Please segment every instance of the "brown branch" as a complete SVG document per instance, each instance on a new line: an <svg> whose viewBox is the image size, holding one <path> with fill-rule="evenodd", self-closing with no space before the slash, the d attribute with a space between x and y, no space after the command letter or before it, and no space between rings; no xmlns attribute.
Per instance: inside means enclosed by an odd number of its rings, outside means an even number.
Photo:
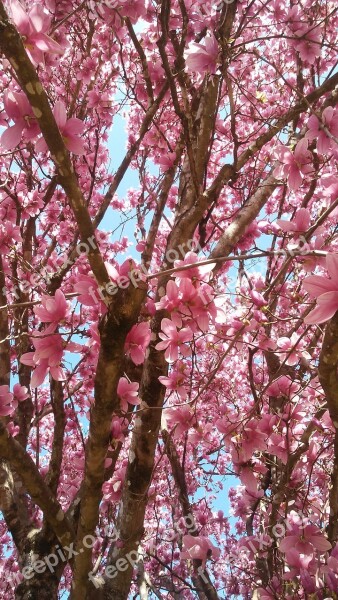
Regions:
<svg viewBox="0 0 338 600"><path fill-rule="evenodd" d="M246 229L258 215L261 210L276 188L278 183L274 176L270 173L238 213L219 240L214 249L210 255L210 259L216 258L221 256L225 256L231 252L237 243L244 234ZM223 263L217 263L212 271L216 273L221 267Z"/></svg>
<svg viewBox="0 0 338 600"><path fill-rule="evenodd" d="M51 458L49 465L49 469L45 480L52 493L56 495L60 476L63 457L64 436L66 421L64 406L64 397L62 383L51 379L50 385L51 395L51 403L54 416L54 429Z"/></svg>
<svg viewBox="0 0 338 600"><path fill-rule="evenodd" d="M126 290L120 290L108 313L101 322L100 328L101 345L95 379L95 402L91 410L89 434L86 449L86 456L84 478L81 497L81 503L76 548L79 553L74 560L74 574L71 595L72 600L81 600L85 597L89 581L88 574L92 567L91 557L93 552L83 541L86 535L93 535L98 522L99 510L99 504L102 498L102 485L105 479L105 469L104 464L110 440L112 414L120 412L120 403L116 392L119 379L123 371L125 338L132 326L137 320L146 295L146 286L140 284L137 289L130 285Z"/></svg>
<svg viewBox="0 0 338 600"><path fill-rule="evenodd" d="M12 468L16 473L34 502L41 508L47 521L58 539L63 546L68 545L71 541L72 537L72 533L70 525L60 505L44 481L31 458L22 447L9 433L5 425L0 422L0 457L6 459Z"/></svg>
<svg viewBox="0 0 338 600"><path fill-rule="evenodd" d="M192 507L189 500L184 470L181 465L178 453L172 439L167 430L162 429L162 437L165 444L165 448L172 470L173 475L178 492L183 514L187 518L191 520L193 513ZM207 570L205 567L202 573L200 573L202 561L197 559L193 559L194 574L192 578L198 596L201 600L205 597L209 600L220 600L216 590L211 581ZM198 531L194 529L190 531L192 536L198 536Z"/></svg>
<svg viewBox="0 0 338 600"><path fill-rule="evenodd" d="M330 513L328 531L328 537L331 543L338 541L338 371L338 311L326 326L322 348L319 359L318 373L320 382L324 391L329 412L335 429L333 465L331 476L330 503Z"/></svg>

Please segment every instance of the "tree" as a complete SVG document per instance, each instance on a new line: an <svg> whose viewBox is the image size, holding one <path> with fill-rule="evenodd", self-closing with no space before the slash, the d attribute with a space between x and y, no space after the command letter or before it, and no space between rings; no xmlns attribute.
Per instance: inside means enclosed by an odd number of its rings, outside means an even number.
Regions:
<svg viewBox="0 0 338 600"><path fill-rule="evenodd" d="M0 1L1 90L0 285L0 492L2 555L1 597L21 599L115 599L338 598L338 239L337 234L338 78L335 42L338 8L329 0L276 1L126 0L44 0L40 2ZM110 165L120 141L113 126L122 115L127 123L127 151L116 171ZM137 174L139 185L120 192L131 173ZM228 492L233 519L221 510Z"/></svg>

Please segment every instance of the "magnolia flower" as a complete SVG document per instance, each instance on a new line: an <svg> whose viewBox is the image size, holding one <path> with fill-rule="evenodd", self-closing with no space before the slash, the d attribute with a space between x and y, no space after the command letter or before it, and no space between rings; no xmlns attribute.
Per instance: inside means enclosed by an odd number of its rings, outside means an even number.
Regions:
<svg viewBox="0 0 338 600"><path fill-rule="evenodd" d="M338 254L329 253L326 257L326 268L331 278L323 276L312 275L304 279L303 284L304 288L309 294L311 298L317 298L317 306L304 318L304 322L310 324L316 324L324 322L333 317L338 309Z"/></svg>
<svg viewBox="0 0 338 600"><path fill-rule="evenodd" d="M212 544L208 538L204 536L193 536L189 534L184 536L183 537L183 548L181 552L181 558L190 559L190 560L197 559L202 561L202 566L205 566L206 560L212 557L216 559L220 558L220 550Z"/></svg>
<svg viewBox="0 0 338 600"><path fill-rule="evenodd" d="M324 154L338 144L332 138L328 136L326 131L323 129L319 120L315 115L311 115L307 123L308 131L304 136L310 140L317 139L317 149L320 154ZM330 106L325 108L321 117L322 124L331 135L337 138L338 136L338 111Z"/></svg>
<svg viewBox="0 0 338 600"><path fill-rule="evenodd" d="M285 232L303 232L307 231L310 225L310 219L311 219L309 210L305 208L300 208L292 219L292 221L283 220L281 219L277 219L277 223L281 229Z"/></svg>
<svg viewBox="0 0 338 600"><path fill-rule="evenodd" d="M39 319L43 322L48 323L52 323L56 327L58 323L64 320L68 316L69 310L69 304L66 300L64 295L62 291L58 289L55 294L54 298L46 295L42 295L41 302L43 306L41 307L34 307L34 312Z"/></svg>
<svg viewBox="0 0 338 600"><path fill-rule="evenodd" d="M82 120L74 117L67 119L66 107L62 101L56 101L53 110L54 117L66 146L69 151L79 155L85 154L84 143L80 136L84 132L85 126ZM36 142L36 150L39 152L43 152L47 151L47 145L43 137Z"/></svg>
<svg viewBox="0 0 338 600"><path fill-rule="evenodd" d="M28 389L26 386L22 386L18 383L16 383L13 387L13 392L15 400L19 402L26 400L29 396Z"/></svg>
<svg viewBox="0 0 338 600"><path fill-rule="evenodd" d="M177 362L175 370L171 370L168 376L160 376L159 381L169 390L176 391L182 400L186 399L188 394L186 389L185 384L187 378L187 374L185 371L185 364Z"/></svg>
<svg viewBox="0 0 338 600"><path fill-rule="evenodd" d="M65 380L65 375L61 365L63 354L65 350L72 352L81 352L82 346L74 342L65 343L59 334L48 335L54 331L53 324L42 333L32 337L32 342L35 348L35 352L24 353L21 357L20 362L34 368L30 387L35 388L42 384L46 376L49 372L53 379L59 381Z"/></svg>
<svg viewBox="0 0 338 600"><path fill-rule="evenodd" d="M277 339L277 346L286 353L281 354L281 359L288 365L293 366L297 364L300 358L308 360L312 359L308 352L302 350L302 344L298 344L299 338L295 332L293 332L290 338L284 336Z"/></svg>
<svg viewBox="0 0 338 600"><path fill-rule="evenodd" d="M304 138L298 142L293 153L292 153L290 149L281 145L275 151L277 159L280 161L280 165L275 168L273 173L275 177L283 179L287 178L288 183L290 190L295 191L301 186L303 175L310 173L312 170L312 158L311 154L308 150L308 140Z"/></svg>
<svg viewBox="0 0 338 600"><path fill-rule="evenodd" d="M119 500L122 492L122 488L125 477L126 467L122 467L116 470L111 480L107 481L108 482L103 483L102 487L103 497L106 502L115 502Z"/></svg>
<svg viewBox="0 0 338 600"><path fill-rule="evenodd" d="M159 333L159 337L164 341L158 343L155 348L158 350L165 350L165 359L170 363L175 362L178 358L179 351L186 356L190 353L190 349L184 346L184 343L191 340L193 336L192 331L188 328L184 328L178 331L174 323L170 319L164 318L161 323L162 332Z"/></svg>
<svg viewBox="0 0 338 600"><path fill-rule="evenodd" d="M331 544L323 535L315 525L309 524L299 529L295 535L288 535L280 542L279 549L281 552L285 553L285 558L289 565L301 568L307 568L309 563L317 552L324 553L331 549Z"/></svg>
<svg viewBox="0 0 338 600"><path fill-rule="evenodd" d="M135 382L129 382L126 377L121 377L118 384L117 390L117 394L120 399L121 412L128 412L128 404L135 406L140 405L140 399L138 396L139 383Z"/></svg>
<svg viewBox="0 0 338 600"><path fill-rule="evenodd" d="M135 365L139 365L143 363L145 359L145 353L150 341L151 333L149 323L143 322L138 324L134 325L127 335L125 345L125 352L131 359Z"/></svg>
<svg viewBox="0 0 338 600"><path fill-rule="evenodd" d="M217 67L218 51L219 53L218 44L216 39L213 35L205 38L204 44L200 43L192 43L189 48L185 53L185 60L188 70L200 73L202 75L207 71L213 74L216 72Z"/></svg>
<svg viewBox="0 0 338 600"><path fill-rule="evenodd" d="M27 52L35 65L44 64L44 52L62 55L64 52L63 48L50 37L46 33L50 28L52 17L46 14L41 4L34 4L27 14L18 0L11 0L11 9L13 20L21 36Z"/></svg>
<svg viewBox="0 0 338 600"><path fill-rule="evenodd" d="M16 244L22 242L20 231L20 227L15 225L11 221L7 221L0 224L0 252L6 255L8 251L12 246L16 246Z"/></svg>
<svg viewBox="0 0 338 600"><path fill-rule="evenodd" d="M10 150L16 147L20 142L23 136L27 142L33 139L40 133L40 129L26 95L22 92L18 92L6 91L4 94L4 107L8 116L15 124L7 128L1 135L1 144L6 150Z"/></svg>
<svg viewBox="0 0 338 600"><path fill-rule="evenodd" d="M304 25L295 32L295 40L291 42L293 46L299 54L301 59L306 62L310 64L314 63L316 58L320 57L321 51L321 31L319 27L313 28L308 30L306 25Z"/></svg>
<svg viewBox="0 0 338 600"><path fill-rule="evenodd" d="M187 430L193 426L196 422L193 414L188 406L178 407L165 409L164 414L164 420L166 423L166 427L169 427L170 429L174 428L173 438L177 438L184 434Z"/></svg>
<svg viewBox="0 0 338 600"><path fill-rule="evenodd" d="M174 260L174 268L185 267L190 264L195 265L188 269L180 271L175 271L172 275L173 277L183 279L181 278L186 278L190 280L194 280L195 279L200 280L204 279L205 275L208 275L207 279L209 279L211 271L215 267L215 263L211 263L206 265L199 265L199 259L196 253L190 250L185 256L183 260Z"/></svg>
<svg viewBox="0 0 338 600"><path fill-rule="evenodd" d="M9 385L0 385L0 417L8 416L14 413L16 408L18 404L17 400L14 399L13 394L9 390Z"/></svg>

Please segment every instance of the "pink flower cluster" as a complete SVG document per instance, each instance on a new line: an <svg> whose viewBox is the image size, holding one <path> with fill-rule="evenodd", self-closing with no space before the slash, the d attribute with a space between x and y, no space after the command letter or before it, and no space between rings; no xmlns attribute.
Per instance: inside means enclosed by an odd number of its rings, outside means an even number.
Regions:
<svg viewBox="0 0 338 600"><path fill-rule="evenodd" d="M220 556L220 550L211 543L208 537L202 536L194 536L189 534L184 536L183 537L183 548L181 552L181 558L189 560L197 559L202 561L202 567L205 567L206 562L209 558L218 559Z"/></svg>
<svg viewBox="0 0 338 600"><path fill-rule="evenodd" d="M338 309L338 254L328 253L326 257L326 268L331 278L316 275L312 275L304 279L303 286L309 294L311 298L317 298L317 306L305 317L304 321L309 324L317 324L322 323L333 317Z"/></svg>
<svg viewBox="0 0 338 600"><path fill-rule="evenodd" d="M298 142L293 153L289 148L281 145L275 149L275 154L280 163L274 170L274 176L282 179L286 178L289 186L290 190L295 191L301 186L304 175L311 173L313 169L311 152L308 149L308 140L304 138Z"/></svg>
<svg viewBox="0 0 338 600"><path fill-rule="evenodd" d="M128 412L128 404L135 406L140 405L140 399L138 395L139 383L135 382L131 382L125 377L121 377L118 384L117 391L117 395L119 396L120 400L121 411L125 413Z"/></svg>
<svg viewBox="0 0 338 600"><path fill-rule="evenodd" d="M18 402L21 402L25 400L29 397L28 390L25 386L21 386L18 382L13 387L13 392L10 392L9 385L0 385L0 417L8 416L12 415L15 411L18 405Z"/></svg>
<svg viewBox="0 0 338 600"><path fill-rule="evenodd" d="M41 4L35 3L27 14L18 0L11 0L10 4L13 20L21 36L27 52L31 58L32 62L36 65L44 65L44 54L47 53L62 55L65 50L46 33L50 29L52 18L46 14Z"/></svg>

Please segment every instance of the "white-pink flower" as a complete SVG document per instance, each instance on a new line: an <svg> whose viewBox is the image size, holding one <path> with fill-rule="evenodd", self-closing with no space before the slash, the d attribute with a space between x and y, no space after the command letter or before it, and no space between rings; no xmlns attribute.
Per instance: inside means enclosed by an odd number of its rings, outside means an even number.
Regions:
<svg viewBox="0 0 338 600"><path fill-rule="evenodd" d="M212 35L205 38L204 43L192 43L185 53L185 62L189 71L200 73L202 76L207 71L213 74L216 73L219 49L216 38Z"/></svg>
<svg viewBox="0 0 338 600"><path fill-rule="evenodd" d="M316 553L324 553L331 549L331 545L318 528L315 525L309 524L304 527L298 529L295 534L287 535L281 542L279 546L279 550L284 553L286 560L290 566L306 568Z"/></svg>
<svg viewBox="0 0 338 600"><path fill-rule="evenodd" d="M140 405L140 399L138 396L139 383L135 382L129 382L126 377L121 377L118 384L117 390L117 394L120 399L120 406L122 412L128 412L128 404L135 406Z"/></svg>
<svg viewBox="0 0 338 600"><path fill-rule="evenodd" d="M164 410L164 419L166 423L170 430L174 428L174 432L173 436L176 438L182 435L190 428L196 423L196 421L193 414L188 406L183 406L181 407L175 407L169 408Z"/></svg>
<svg viewBox="0 0 338 600"><path fill-rule="evenodd" d="M131 359L136 366L143 363L145 359L146 350L148 346L150 341L151 333L150 327L148 322L144 322L134 325L127 335L125 345L125 352Z"/></svg>
<svg viewBox="0 0 338 600"><path fill-rule="evenodd" d="M285 364L292 366L296 365L301 358L308 360L312 359L311 358L310 354L304 350L302 350L303 344L298 342L299 338L295 332L292 332L291 338L285 337L281 337L277 339L277 345L283 352L280 356L283 361L285 361Z"/></svg>
<svg viewBox="0 0 338 600"><path fill-rule="evenodd" d="M18 383L16 383L13 387L13 392L15 400L19 402L26 400L29 396L28 389L26 386L22 386Z"/></svg>
<svg viewBox="0 0 338 600"><path fill-rule="evenodd" d="M16 408L17 408L18 402L14 399L13 394L9 390L9 385L0 385L0 417L8 416L14 413Z"/></svg>
<svg viewBox="0 0 338 600"><path fill-rule="evenodd" d="M291 222L290 221L279 219L276 221L280 228L285 232L306 232L310 225L310 219L311 219L309 210L305 208L300 208L296 213Z"/></svg>
<svg viewBox="0 0 338 600"><path fill-rule="evenodd" d="M40 128L34 115L32 109L26 96L23 92L18 92L6 91L4 94L4 108L10 120L14 121L14 125L8 127L1 135L1 144L6 150L10 150L16 147L20 142L22 138L27 141L34 139L40 132Z"/></svg>
<svg viewBox="0 0 338 600"><path fill-rule="evenodd" d="M50 335L53 331L53 324L42 333L36 334L32 337L32 342L35 348L35 352L29 352L22 355L19 361L34 368L30 387L35 388L42 384L49 371L54 380L61 381L65 380L65 375L61 365L64 351L77 352L81 351L82 346L74 342L65 343L60 334L54 334Z"/></svg>
<svg viewBox="0 0 338 600"><path fill-rule="evenodd" d="M122 488L125 477L126 468L124 466L116 470L111 480L105 482L102 486L103 497L106 502L115 502L119 500L122 492Z"/></svg>
<svg viewBox="0 0 338 600"><path fill-rule="evenodd" d="M68 119L65 104L61 101L56 101L53 110L54 117L66 146L69 151L80 156L85 153L84 143L80 136L84 132L85 126L82 120L75 117ZM36 150L39 152L45 152L47 149L47 145L43 137L36 142Z"/></svg>
<svg viewBox="0 0 338 600"><path fill-rule="evenodd" d="M311 115L307 123L308 131L304 136L310 140L317 139L317 149L320 154L324 154L337 145L337 142L327 134L327 132L337 139L338 135L338 110L330 106L323 110L321 118L321 123L315 115ZM327 131L322 128L324 126Z"/></svg>
<svg viewBox="0 0 338 600"><path fill-rule="evenodd" d="M309 173L313 170L312 160L312 156L308 149L308 140L304 137L296 146L294 152L285 146L281 145L275 151L276 156L280 163L275 169L273 173L276 178L287 179L290 190L294 191L301 187L303 176Z"/></svg>
<svg viewBox="0 0 338 600"><path fill-rule="evenodd" d="M193 536L189 534L184 536L183 537L183 548L181 552L181 558L193 560L193 559L197 559L202 561L202 565L204 566L208 558L218 559L220 556L220 550L211 543L208 537L202 536Z"/></svg>
<svg viewBox="0 0 338 600"><path fill-rule="evenodd" d="M45 33L50 29L52 17L44 12L42 5L38 3L34 4L27 14L18 0L11 0L10 4L13 20L21 36L27 52L35 65L44 64L44 52L62 55L64 53L64 49L50 37Z"/></svg>
<svg viewBox="0 0 338 600"><path fill-rule="evenodd" d="M12 246L16 246L18 243L22 242L20 231L20 227L15 225L10 221L6 221L8 222L0 223L0 252L6 255L8 251Z"/></svg>
<svg viewBox="0 0 338 600"><path fill-rule="evenodd" d="M185 267L189 265L195 265L190 268L181 271L177 271L172 274L173 277L182 279L186 278L190 280L203 280L207 274L209 280L209 276L212 270L215 266L215 263L211 263L206 265L199 265L199 259L196 253L190 250L185 256L183 260L174 260L174 268Z"/></svg>
<svg viewBox="0 0 338 600"><path fill-rule="evenodd" d="M58 289L55 294L54 298L50 296L42 295L41 302L43 307L34 307L34 312L41 321L45 323L53 323L55 326L62 321L67 318L69 311L69 304L66 299L62 291Z"/></svg>
<svg viewBox="0 0 338 600"><path fill-rule="evenodd" d="M324 322L333 317L338 309L338 254L329 253L326 257L326 267L331 279L327 277L315 275L310 276L304 279L303 286L312 298L317 298L317 306L304 318L304 322L310 324L316 324Z"/></svg>
<svg viewBox="0 0 338 600"><path fill-rule="evenodd" d="M159 333L159 337L164 341L158 343L155 348L158 350L165 350L165 359L170 363L174 362L178 359L179 351L185 356L190 355L190 348L184 345L187 341L192 340L193 334L190 328L184 328L178 331L176 326L170 319L164 318L161 323L162 332Z"/></svg>

